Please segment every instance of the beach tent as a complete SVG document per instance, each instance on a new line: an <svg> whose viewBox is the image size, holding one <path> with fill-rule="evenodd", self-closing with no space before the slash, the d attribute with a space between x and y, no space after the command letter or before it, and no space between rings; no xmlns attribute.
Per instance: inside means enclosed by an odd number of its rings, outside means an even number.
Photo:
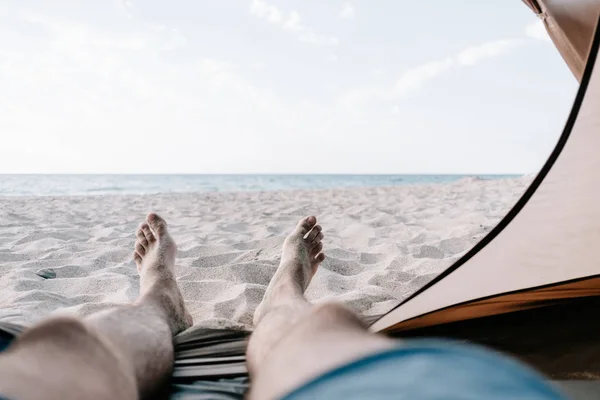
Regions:
<svg viewBox="0 0 600 400"><path fill-rule="evenodd" d="M594 68L597 62L600 33L594 33L600 11L600 0L556 0L538 1L526 0L527 4L542 18L551 37L581 85L564 130L553 152L531 185L506 217L475 247L453 265L372 325L372 330L408 336L440 334L473 340L476 333L488 337L486 343L517 353L552 376L559 378L574 377L600 378L600 339L594 311L599 310L600 282L600 160L597 153L600 148L600 67ZM569 358L569 365L555 361L557 357ZM523 345L529 341L538 345ZM512 314L494 318L490 316ZM525 313L514 312L531 310Z"/></svg>
<svg viewBox="0 0 600 400"><path fill-rule="evenodd" d="M531 185L504 219L477 245L441 274L388 313L372 321L371 330L401 337L442 336L484 344L519 357L544 372L554 380L580 384L566 386L575 399L600 398L600 248L600 64L599 58L600 32L596 29L600 12L600 0L523 0L542 19L552 40L580 84L573 108L555 148ZM247 386L244 352L249 332L201 329L196 326L176 337L176 359L173 379L176 398L239 398ZM0 338L18 334L24 328L0 322Z"/></svg>

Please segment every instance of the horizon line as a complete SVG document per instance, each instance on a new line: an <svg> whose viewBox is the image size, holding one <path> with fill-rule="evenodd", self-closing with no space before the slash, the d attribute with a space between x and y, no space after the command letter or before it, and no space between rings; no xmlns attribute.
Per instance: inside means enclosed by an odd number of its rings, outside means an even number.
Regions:
<svg viewBox="0 0 600 400"><path fill-rule="evenodd" d="M318 175L361 176L386 176L401 175L405 176L428 175L445 176L468 175L484 175L489 176L500 175L504 176L509 175L527 175L536 173L534 172L508 172L502 173L496 172L492 173L484 172L471 172L465 173L457 172L434 173L430 172L424 173L418 173L414 172L408 173L390 173L366 172L358 173L350 172L346 173L344 172L340 173L336 172L332 173L328 172L312 173L272 173L267 172L257 173L250 172L236 173L220 173L172 172L78 172L0 172L0 176L17 175L107 175L112 176L129 175L152 176L172 176L181 175L208 176L303 176Z"/></svg>

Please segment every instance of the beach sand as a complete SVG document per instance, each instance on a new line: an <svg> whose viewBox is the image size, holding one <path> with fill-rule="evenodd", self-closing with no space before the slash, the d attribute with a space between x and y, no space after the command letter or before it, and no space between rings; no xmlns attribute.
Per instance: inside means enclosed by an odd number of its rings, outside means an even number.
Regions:
<svg viewBox="0 0 600 400"><path fill-rule="evenodd" d="M318 271L307 293L308 299L317 301L340 300L364 316L382 314L433 278L468 250L493 228L515 203L531 181L530 177L485 181L469 178L448 184L309 191L172 194L141 196L30 197L0 198L0 321L29 324L53 313L88 313L135 299L139 289L136 267L131 258L135 240L134 231L150 210L164 216L178 245L177 274L188 307L196 323L213 327L250 328L253 314L279 261L281 244L300 218L312 214L317 216L325 234L324 245L327 258ZM45 279L35 273L41 269L55 278Z"/></svg>

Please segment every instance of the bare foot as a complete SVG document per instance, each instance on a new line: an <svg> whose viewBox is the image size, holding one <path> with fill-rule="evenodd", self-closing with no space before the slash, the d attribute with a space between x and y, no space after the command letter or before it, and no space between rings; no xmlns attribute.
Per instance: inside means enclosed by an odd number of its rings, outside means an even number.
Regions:
<svg viewBox="0 0 600 400"><path fill-rule="evenodd" d="M269 284L262 302L255 311L254 322L255 326L270 309L284 302L288 299L296 299L302 297L311 280L325 256L322 252L323 248L322 240L324 236L320 225L316 225L316 217L310 216L300 221L292 234L286 238L283 245L281 262L279 267Z"/></svg>
<svg viewBox="0 0 600 400"><path fill-rule="evenodd" d="M177 284L174 272L175 264L176 244L168 232L166 221L155 213L147 214L146 222L142 223L136 232L137 239L133 255L140 277L140 301L154 300L164 310L171 326L174 334L186 329L193 324L192 316L187 312L181 292Z"/></svg>

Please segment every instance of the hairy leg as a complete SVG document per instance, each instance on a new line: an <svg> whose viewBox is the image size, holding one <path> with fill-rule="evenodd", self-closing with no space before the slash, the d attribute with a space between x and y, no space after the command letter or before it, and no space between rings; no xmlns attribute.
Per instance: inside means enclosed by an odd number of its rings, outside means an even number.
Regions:
<svg viewBox="0 0 600 400"><path fill-rule="evenodd" d="M0 394L14 399L132 399L154 396L169 378L173 363L172 336L191 325L192 321L186 310L174 273L176 245L167 230L166 222L155 214L150 214L136 233L137 239L134 256L140 275L140 295L135 303L101 312L82 319L64 317L52 318L32 328L19 337L11 347L0 355Z"/></svg>
<svg viewBox="0 0 600 400"><path fill-rule="evenodd" d="M397 345L395 341L368 332L367 328L355 314L341 305L332 303L314 306L305 299L304 293L319 265L324 259L322 242L323 236L321 227L316 224L316 217L308 217L300 221L294 232L284 242L281 263L266 292L262 303L257 309L254 322L256 327L248 346L247 356L252 382L249 398L262 399L278 398L328 370L370 353Z"/></svg>

